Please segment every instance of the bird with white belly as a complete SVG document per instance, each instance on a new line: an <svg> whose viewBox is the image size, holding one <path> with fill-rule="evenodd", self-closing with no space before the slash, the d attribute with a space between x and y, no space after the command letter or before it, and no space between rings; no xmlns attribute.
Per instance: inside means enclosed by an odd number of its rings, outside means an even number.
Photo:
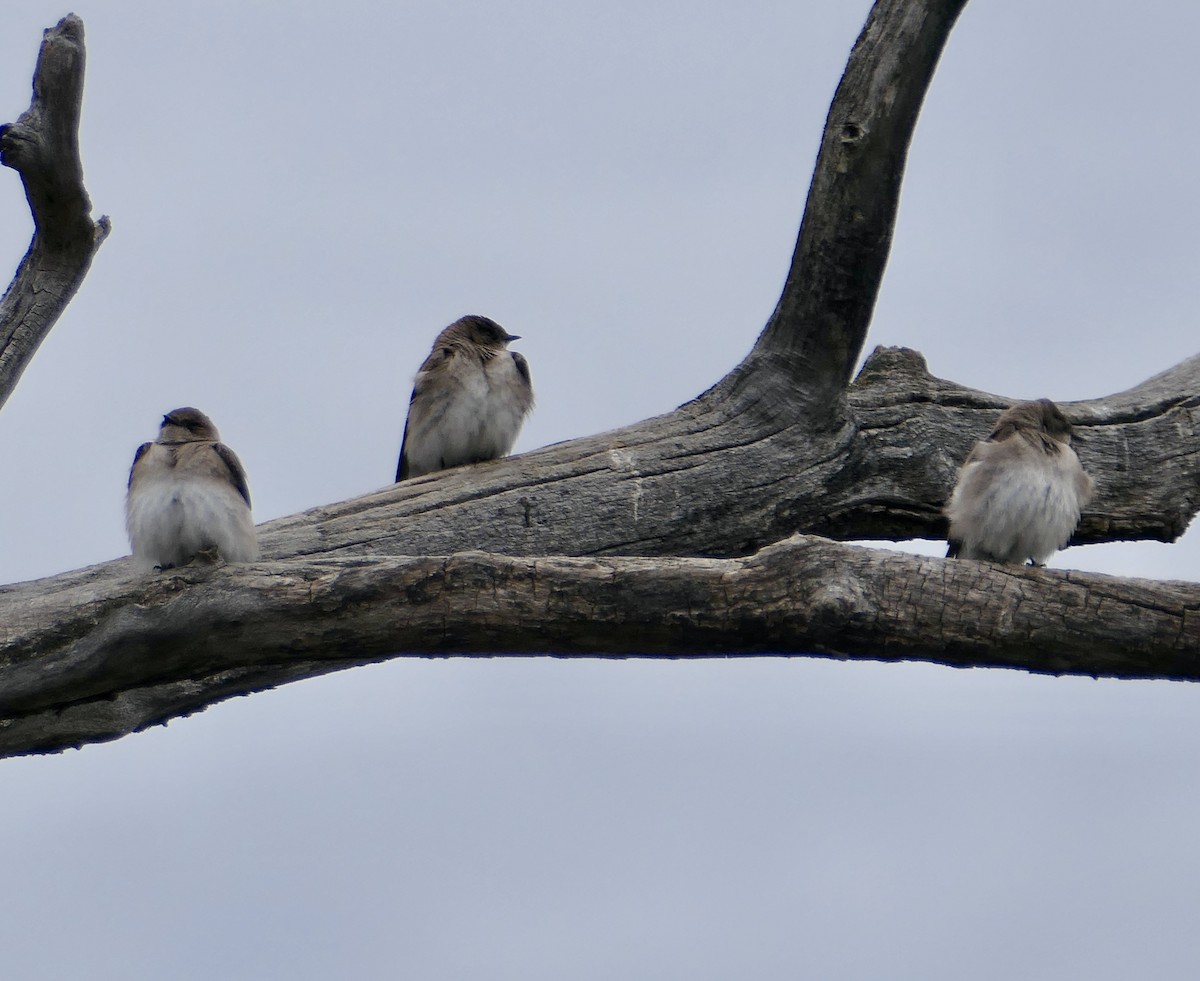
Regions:
<svg viewBox="0 0 1200 981"><path fill-rule="evenodd" d="M472 315L460 318L439 333L432 350L417 373L405 425L396 477L397 481L456 466L504 457L510 450L534 401L528 364L521 354L507 350L507 345L518 338L487 317Z"/></svg>
<svg viewBox="0 0 1200 981"><path fill-rule="evenodd" d="M1048 399L1017 403L1002 413L989 437L976 443L961 468L946 509L949 525L949 556L1017 564L1042 565L1057 550L1066 546L1093 491L1093 481L1085 472L1071 444L1072 426L1056 404Z"/></svg>
<svg viewBox="0 0 1200 981"><path fill-rule="evenodd" d="M259 557L246 474L235 452L220 442L217 428L203 412L189 406L171 411L163 417L157 441L143 444L137 451L130 474L126 502L126 524L135 561L145 568L167 569L185 564L198 557L236 562L251 561Z"/></svg>

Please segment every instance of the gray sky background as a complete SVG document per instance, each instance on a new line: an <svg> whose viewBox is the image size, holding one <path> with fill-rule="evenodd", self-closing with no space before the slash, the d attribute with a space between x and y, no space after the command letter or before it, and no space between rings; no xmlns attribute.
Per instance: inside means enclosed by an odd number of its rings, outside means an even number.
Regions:
<svg viewBox="0 0 1200 981"><path fill-rule="evenodd" d="M239 700L108 745L0 764L0 864L8 900L0 924L0 975L13 979L409 978L432 979L1193 979L1200 952L1195 884L1200 875L1200 696L1194 686L1029 677L1014 673L792 659L734 659L696 663L523 660L393 661ZM465 312L487 313L523 338L539 399L518 451L611 428L671 409L706 388L747 352L775 302L792 249L827 106L870 4L864 0L716 3L392 3L96 2L84 7L89 59L82 142L89 192L115 226L83 287L0 415L0 582L39 577L127 553L121 504L132 454L168 409L193 403L210 414L247 466L259 522L384 486L393 472L412 376L439 328ZM892 257L869 342L917 347L938 375L1011 397L1091 398L1128 388L1194 353L1200 136L1194 124L1200 6L1182 1L974 0L953 34L915 135ZM0 13L0 120L26 109L40 33L68 10L29 0ZM1200 579L1200 535L1176 543L1074 548L1051 564L1162 578ZM14 270L32 230L17 175L0 171L0 269Z"/></svg>

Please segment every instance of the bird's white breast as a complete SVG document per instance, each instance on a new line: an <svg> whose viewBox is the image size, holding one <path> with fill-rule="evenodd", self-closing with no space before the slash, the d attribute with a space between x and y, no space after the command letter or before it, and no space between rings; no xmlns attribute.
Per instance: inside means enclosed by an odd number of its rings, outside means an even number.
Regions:
<svg viewBox="0 0 1200 981"><path fill-rule="evenodd" d="M512 448L529 408L527 383L521 376L511 353L505 352L487 363L486 370L488 393L488 410L478 436L480 450L477 456L498 457L506 455Z"/></svg>
<svg viewBox="0 0 1200 981"><path fill-rule="evenodd" d="M530 404L527 384L521 376L510 352L502 352L484 362L474 362L437 379L437 390L430 386L421 391L422 405L410 412L406 452L412 472L420 473L504 456L511 450Z"/></svg>
<svg viewBox="0 0 1200 981"><path fill-rule="evenodd" d="M965 558L991 556L1003 562L1023 562L1028 559L1041 563L1066 544L1078 523L1086 496L1079 492L1088 485L1075 452L1065 447L1053 456L1031 450L1001 466L985 459L966 464L948 506L952 537L961 541Z"/></svg>
<svg viewBox="0 0 1200 981"><path fill-rule="evenodd" d="M233 485L227 482L156 468L140 476L130 489L127 499L126 520L134 557L143 565L164 567L184 564L202 550L215 547L226 561L251 561L258 556L256 537L249 507Z"/></svg>

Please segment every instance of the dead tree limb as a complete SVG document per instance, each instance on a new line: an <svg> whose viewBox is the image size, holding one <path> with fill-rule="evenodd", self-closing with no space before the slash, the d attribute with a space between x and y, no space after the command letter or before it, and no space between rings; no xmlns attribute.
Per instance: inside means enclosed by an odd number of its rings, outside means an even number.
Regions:
<svg viewBox="0 0 1200 981"><path fill-rule="evenodd" d="M967 0L932 0L928 2L876 2L855 45L829 111L795 250L780 300L748 360L751 367L762 357L783 368L783 377L793 381L813 410L835 412L862 352L889 253L908 149L920 108L948 35Z"/></svg>
<svg viewBox="0 0 1200 981"><path fill-rule="evenodd" d="M940 512L959 461L1009 400L934 378L918 354L900 349L875 351L853 384L847 384L862 349L888 251L908 142L939 53L965 0L878 0L854 50L832 105L788 280L777 308L748 358L713 388L672 413L620 430L553 446L521 457L436 474L267 524L262 530L264 564L136 578L119 561L0 590L0 752L15 754L110 738L244 692L400 654L574 654L598 656L808 653L1136 677L1196 678L1200 641L1199 587L886 554L806 537L774 545L799 530L835 538L939 536ZM1076 541L1177 537L1200 506L1200 355L1122 394L1065 406L1079 428L1079 454L1099 486Z"/></svg>
<svg viewBox="0 0 1200 981"><path fill-rule="evenodd" d="M261 529L264 554L274 557L343 554L441 554L474 549L520 554L744 556L799 529L841 540L944 538L943 505L971 442L987 434L1007 400L930 376L920 355L901 349L879 349L869 358L829 428L788 418L789 412L758 413L752 400L729 417L718 416L721 402L709 394L667 415L615 431L572 441L502 461L417 479L362 497L270 522ZM1123 394L1063 406L1078 423L1078 452L1098 486L1075 538L1078 544L1130 539L1174 540L1200 506L1200 360L1198 355ZM740 392L750 400L774 376L763 370L744 381Z"/></svg>
<svg viewBox="0 0 1200 981"><path fill-rule="evenodd" d="M0 687L0 755L47 751L115 737L194 711L224 698L394 656L525 655L652 657L812 654L885 660L922 659L950 665L1015 667L1037 672L1200 680L1200 585L1117 579L1105 576L932 559L796 536L743 559L524 557L467 552L448 557L374 557L276 561L249 566L191 567L158 576L106 576L99 584L78 577L6 588L5 662Z"/></svg>
<svg viewBox="0 0 1200 981"><path fill-rule="evenodd" d="M70 14L45 32L35 71L31 105L15 123L0 126L0 163L19 172L36 227L31 244L0 304L0 407L5 403L30 360L81 285L94 256L111 228L107 217L92 221L90 200L85 188L78 142L85 64L83 22Z"/></svg>

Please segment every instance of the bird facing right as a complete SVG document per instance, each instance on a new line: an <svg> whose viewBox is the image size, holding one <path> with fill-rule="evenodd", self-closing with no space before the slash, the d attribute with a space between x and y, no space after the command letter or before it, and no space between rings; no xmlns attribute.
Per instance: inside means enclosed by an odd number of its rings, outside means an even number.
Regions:
<svg viewBox="0 0 1200 981"><path fill-rule="evenodd" d="M1015 404L1001 414L990 436L976 443L961 468L945 512L950 522L948 556L1008 563L1042 565L1057 550L1065 546L1078 523L1081 511L1091 498L1094 483L1084 470L1071 444L1072 425L1049 398Z"/></svg>
<svg viewBox="0 0 1200 981"><path fill-rule="evenodd" d="M509 452L534 401L528 365L523 355L506 350L510 342L519 339L487 317L469 314L442 330L417 374L407 416L397 472L396 481L447 468L503 457Z"/></svg>

